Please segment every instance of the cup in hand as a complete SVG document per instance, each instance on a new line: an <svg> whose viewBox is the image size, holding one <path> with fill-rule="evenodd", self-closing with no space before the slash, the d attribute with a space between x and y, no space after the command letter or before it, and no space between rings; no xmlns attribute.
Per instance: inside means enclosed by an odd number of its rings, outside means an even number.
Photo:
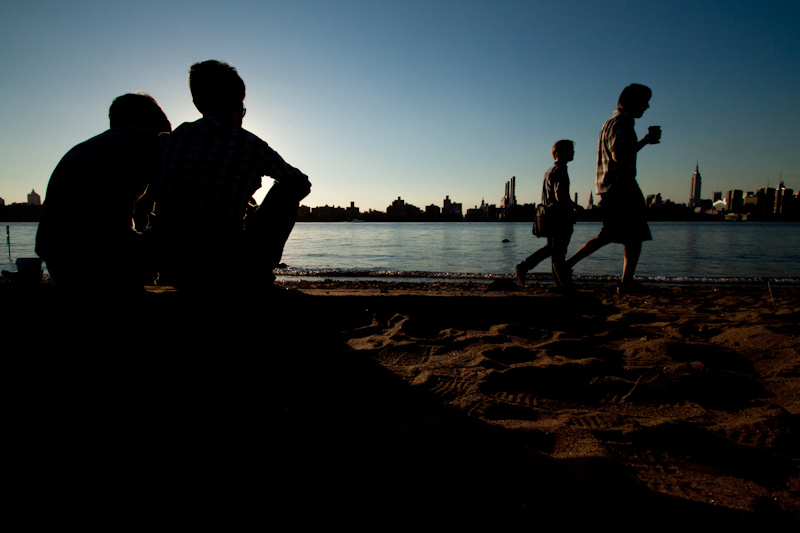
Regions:
<svg viewBox="0 0 800 533"><path fill-rule="evenodd" d="M650 137L652 144L656 144L660 143L661 135L661 126L650 126L648 129L648 134Z"/></svg>

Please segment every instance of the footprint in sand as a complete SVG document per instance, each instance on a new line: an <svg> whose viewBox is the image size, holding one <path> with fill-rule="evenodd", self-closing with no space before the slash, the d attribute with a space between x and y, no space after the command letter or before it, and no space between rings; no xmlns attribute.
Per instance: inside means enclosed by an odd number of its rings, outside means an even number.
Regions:
<svg viewBox="0 0 800 533"><path fill-rule="evenodd" d="M398 345L393 345L385 348L379 352L376 358L381 364L388 366L412 366L425 363L429 359L432 349L430 346L426 346L415 344L402 344Z"/></svg>

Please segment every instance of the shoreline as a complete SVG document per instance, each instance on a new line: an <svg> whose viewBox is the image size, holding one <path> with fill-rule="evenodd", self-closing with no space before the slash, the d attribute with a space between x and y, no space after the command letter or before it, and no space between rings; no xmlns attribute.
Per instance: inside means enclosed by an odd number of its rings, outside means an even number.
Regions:
<svg viewBox="0 0 800 533"><path fill-rule="evenodd" d="M275 270L277 281L290 286L299 279L312 283L319 282L350 283L375 282L396 283L450 283L454 284L471 283L487 285L497 281L506 280L516 281L516 274L447 273L435 272L356 271L352 272L340 271L295 271L291 273ZM636 276L637 281L654 287L669 286L739 286L744 287L771 284L786 286L800 286L800 277L785 276L753 277L720 276L716 277L683 276ZM578 285L590 286L616 284L619 280L619 275L575 275L572 279ZM547 272L528 273L527 285L553 285L552 275Z"/></svg>
<svg viewBox="0 0 800 533"><path fill-rule="evenodd" d="M527 287L514 289L507 282L517 283L515 274L446 273L436 272L353 271L295 271L275 270L276 286L290 290L321 285L330 287L336 285L353 289L362 289L380 285L416 287L422 292L441 284L452 287L476 285L475 289L486 288L493 284L502 284L503 288L496 290L508 292L524 292L536 287L550 289L555 286L551 274L539 272L527 274ZM800 288L800 277L773 276L769 277L693 277L637 276L636 279L646 286L654 288L673 287L756 288L763 287ZM575 275L572 281L585 292L601 287L616 286L620 276L612 275L591 276L587 275ZM175 289L169 286L145 285L145 290L149 292L171 292ZM0 284L13 282L17 275L16 271L3 270ZM53 283L44 268L41 285L47 286Z"/></svg>

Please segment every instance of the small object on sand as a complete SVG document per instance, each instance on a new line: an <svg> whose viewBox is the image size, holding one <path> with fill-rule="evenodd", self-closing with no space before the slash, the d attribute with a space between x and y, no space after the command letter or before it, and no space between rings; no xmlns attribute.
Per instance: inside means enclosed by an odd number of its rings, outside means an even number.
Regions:
<svg viewBox="0 0 800 533"><path fill-rule="evenodd" d="M37 257L35 258L18 258L16 262L18 274L18 278L26 283L37 284L41 282L43 273L42 266L42 260Z"/></svg>
<svg viewBox="0 0 800 533"><path fill-rule="evenodd" d="M510 292L516 292L520 289L515 282L511 280L507 279L499 279L501 280L496 280L490 283L487 288L487 291Z"/></svg>
<svg viewBox="0 0 800 533"><path fill-rule="evenodd" d="M512 242L508 239L503 239L502 241L503 243L507 243Z"/></svg>

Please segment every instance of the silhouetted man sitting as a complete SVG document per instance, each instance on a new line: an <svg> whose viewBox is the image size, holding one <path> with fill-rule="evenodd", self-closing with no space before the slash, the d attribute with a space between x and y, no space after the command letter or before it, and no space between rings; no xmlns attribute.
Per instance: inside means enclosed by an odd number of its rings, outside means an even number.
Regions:
<svg viewBox="0 0 800 533"><path fill-rule="evenodd" d="M114 100L109 110L110 129L74 147L60 160L49 181L36 240L36 252L46 262L49 273L58 285L81 289L141 291L147 273L149 260L143 235L133 222L137 202L146 192L150 183L158 178L159 157L157 135L172 130L169 121L155 100L149 94L124 94ZM146 217L136 217L146 222Z"/></svg>
<svg viewBox="0 0 800 533"><path fill-rule="evenodd" d="M299 203L310 191L310 184L306 175L288 164L260 138L243 129L245 85L234 67L226 63L212 60L194 64L190 69L189 84L195 106L204 118L178 126L173 133L161 137L162 169L156 196L157 234L161 259L160 270L163 282L181 289L220 289L220 282L225 289L249 286L271 286L274 281L273 269L279 264L284 245L295 224ZM251 197L261 186L262 176L269 176L276 181L260 206L250 205Z"/></svg>

